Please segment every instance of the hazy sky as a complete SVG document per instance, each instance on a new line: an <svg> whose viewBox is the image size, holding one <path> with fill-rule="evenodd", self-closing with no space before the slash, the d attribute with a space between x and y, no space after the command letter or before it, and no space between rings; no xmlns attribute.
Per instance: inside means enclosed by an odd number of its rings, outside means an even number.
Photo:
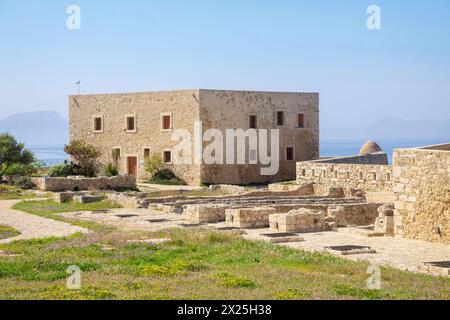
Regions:
<svg viewBox="0 0 450 320"><path fill-rule="evenodd" d="M16 112L39 110L56 110L67 117L67 95L75 93L75 81L82 80L82 93L124 92L192 88L236 89L319 92L321 96L321 124L325 126L340 125L368 124L384 116L392 116L406 119L427 118L450 118L450 0L412 1L348 0L342 1L320 0L310 1L218 0L142 1L56 0L38 1L0 0L0 118ZM372 32L366 28L367 6L375 4L381 8L382 30ZM81 7L81 30L68 30L66 9L71 3Z"/></svg>

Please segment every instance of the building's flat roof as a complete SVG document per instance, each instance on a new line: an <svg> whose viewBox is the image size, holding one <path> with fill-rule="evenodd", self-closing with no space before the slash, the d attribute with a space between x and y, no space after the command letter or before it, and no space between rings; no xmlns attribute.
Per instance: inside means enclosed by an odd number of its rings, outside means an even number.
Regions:
<svg viewBox="0 0 450 320"><path fill-rule="evenodd" d="M69 95L69 97L86 96L90 96L113 95L135 95L144 94L175 93L184 92L188 93L205 91L218 92L252 93L257 94L307 94L318 95L318 92L310 92L278 91L269 91L247 90L242 90L220 89L207 89L200 88L196 89L183 89L165 90L153 91L131 92L125 92L103 93L76 94Z"/></svg>

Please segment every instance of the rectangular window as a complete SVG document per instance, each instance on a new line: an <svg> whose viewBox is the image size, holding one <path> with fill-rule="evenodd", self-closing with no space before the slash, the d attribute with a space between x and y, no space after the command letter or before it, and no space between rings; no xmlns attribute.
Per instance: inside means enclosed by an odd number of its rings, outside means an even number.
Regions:
<svg viewBox="0 0 450 320"><path fill-rule="evenodd" d="M360 171L359 174L359 180L363 180L363 172Z"/></svg>
<svg viewBox="0 0 450 320"><path fill-rule="evenodd" d="M249 128L252 129L256 129L257 127L257 116L255 115L250 115L249 118Z"/></svg>
<svg viewBox="0 0 450 320"><path fill-rule="evenodd" d="M374 181L377 180L377 174L375 173L373 173L373 179Z"/></svg>
<svg viewBox="0 0 450 320"><path fill-rule="evenodd" d="M126 119L126 131L129 132L136 132L136 120L135 116L127 116Z"/></svg>
<svg viewBox="0 0 450 320"><path fill-rule="evenodd" d="M162 115L161 122L162 130L170 130L172 129L171 116L172 115Z"/></svg>
<svg viewBox="0 0 450 320"><path fill-rule="evenodd" d="M145 158L151 157L150 156L150 148L145 148L143 149L144 157Z"/></svg>
<svg viewBox="0 0 450 320"><path fill-rule="evenodd" d="M304 169L301 170L301 175L304 176L306 175L306 170Z"/></svg>
<svg viewBox="0 0 450 320"><path fill-rule="evenodd" d="M298 128L303 128L305 127L304 118L304 114L298 114Z"/></svg>
<svg viewBox="0 0 450 320"><path fill-rule="evenodd" d="M294 147L290 146L287 146L286 149L286 161L293 161L294 159Z"/></svg>
<svg viewBox="0 0 450 320"><path fill-rule="evenodd" d="M277 125L279 126L283 126L284 124L284 112L282 111L277 111Z"/></svg>
<svg viewBox="0 0 450 320"><path fill-rule="evenodd" d="M391 180L391 174L390 173L386 173L386 179L389 183Z"/></svg>
<svg viewBox="0 0 450 320"><path fill-rule="evenodd" d="M172 162L171 151L164 151L164 162L166 163L170 163Z"/></svg>
<svg viewBox="0 0 450 320"><path fill-rule="evenodd" d="M103 132L103 124L102 117L94 117L94 132Z"/></svg>

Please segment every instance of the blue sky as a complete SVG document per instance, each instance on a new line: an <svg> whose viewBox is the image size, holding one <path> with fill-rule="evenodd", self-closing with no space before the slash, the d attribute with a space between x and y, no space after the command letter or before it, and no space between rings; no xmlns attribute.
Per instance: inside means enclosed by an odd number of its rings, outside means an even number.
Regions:
<svg viewBox="0 0 450 320"><path fill-rule="evenodd" d="M0 118L16 112L40 110L55 110L67 117L67 95L75 92L75 81L82 79L82 93L145 91L168 89L200 88L319 92L321 96L321 125L328 126L366 125L386 116L408 119L431 118L450 118L450 4L449 0L407 1L352 0L340 1L191 0L187 1L156 1L56 0L40 1L0 0ZM382 30L371 31L366 28L366 9L371 3L381 7ZM66 9L71 3L81 7L81 30L70 31L66 27Z"/></svg>

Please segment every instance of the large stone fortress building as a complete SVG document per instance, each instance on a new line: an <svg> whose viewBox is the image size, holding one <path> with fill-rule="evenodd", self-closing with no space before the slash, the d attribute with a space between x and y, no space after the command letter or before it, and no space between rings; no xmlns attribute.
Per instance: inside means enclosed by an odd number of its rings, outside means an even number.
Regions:
<svg viewBox="0 0 450 320"><path fill-rule="evenodd" d="M319 155L319 95L315 93L298 93L206 90L192 90L138 93L79 95L69 96L70 140L83 140L99 148L101 152L100 167L111 161L113 149L120 153L119 167L121 173L129 173L141 181L147 178L144 168L144 160L146 156L157 153L161 155L166 164L170 168L189 184L216 183L244 184L290 180L296 179L296 162L317 159ZM275 175L261 175L261 163L250 164L257 153L247 148L245 164L211 164L199 163L173 164L173 148L179 142L171 140L172 132L177 129L186 129L194 138L195 134L194 123L200 121L202 133L211 128L219 129L225 138L227 129L268 129L279 129L279 169ZM212 141L203 141L203 148L209 145ZM270 152L270 133L267 138ZM192 153L196 152L193 144ZM224 156L227 151L223 150Z"/></svg>

